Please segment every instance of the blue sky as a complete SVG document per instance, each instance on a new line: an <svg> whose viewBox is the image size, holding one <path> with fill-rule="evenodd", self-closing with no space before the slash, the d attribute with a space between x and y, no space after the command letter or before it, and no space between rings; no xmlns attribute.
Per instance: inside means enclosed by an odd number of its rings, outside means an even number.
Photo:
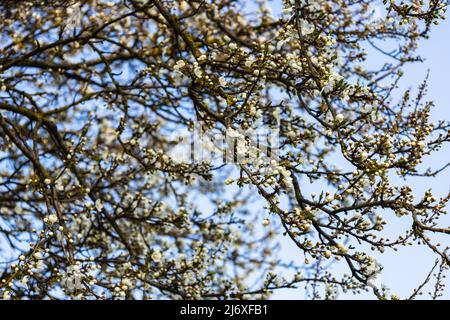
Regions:
<svg viewBox="0 0 450 320"><path fill-rule="evenodd" d="M429 69L430 71L428 98L434 101L436 106L432 111L433 120L444 119L450 122L450 82L449 78L450 72L450 20L446 20L434 27L430 39L422 41L419 51L420 55L426 60L422 63L414 64L404 67L405 75L400 85L400 89L415 88L425 77ZM402 298L410 297L413 289L423 281L434 263L435 257L428 248L415 246L401 249L397 252L388 251L382 256L376 258L385 267L380 277L380 282L386 284L397 294ZM436 196L444 196L449 190L450 168L435 178L416 178L409 180L408 184L412 185L418 195L431 187ZM424 162L424 167L431 166L437 168L450 161L450 146L447 145ZM305 296L303 290L282 290L274 294L273 299L301 299ZM298 256L298 250L287 241L283 241L283 249L280 253L284 256ZM373 293L364 294L357 296L347 294L340 294L339 299L374 299ZM446 281L448 289L443 297L450 300L450 275ZM449 245L449 238L442 237L442 245ZM401 227L401 222L394 222L394 227ZM341 271L343 266L335 266L336 271ZM450 226L450 216L446 220Z"/></svg>

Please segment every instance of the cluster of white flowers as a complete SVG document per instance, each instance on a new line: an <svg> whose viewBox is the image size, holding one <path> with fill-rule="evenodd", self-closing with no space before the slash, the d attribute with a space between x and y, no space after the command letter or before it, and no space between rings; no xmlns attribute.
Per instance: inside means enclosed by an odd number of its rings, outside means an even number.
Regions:
<svg viewBox="0 0 450 320"><path fill-rule="evenodd" d="M284 0L283 15L273 13L270 1L208 1L199 6L189 1L163 1L152 7L143 1L87 1L67 9L52 6L33 11L27 4L0 23L2 65L0 120L2 154L0 180L2 197L0 237L8 252L17 255L16 261L1 268L0 297L45 296L66 289L63 297L115 299L141 298L266 298L273 289L294 287L303 280L307 286L320 285L326 298L337 298L337 286L357 292L372 285L382 292L380 285L374 283L382 268L364 252L369 247L381 254L386 249L412 244L412 236L443 258L446 253L428 234L448 234L448 229L437 227L450 197L439 197L428 191L416 202L413 187L392 185L391 177L418 175L423 158L449 140L448 124L431 125L430 105L407 91L398 104L390 101L394 92L402 65L414 57L419 39L429 32L421 28L437 20L443 9L439 4L432 13L416 0L411 8L386 2L386 16L367 19L374 9L368 3L343 0ZM377 68L366 69L367 45L395 45L396 59ZM405 235L389 241L381 233L389 221L380 214L389 209L404 220L410 219ZM305 262L285 263L276 251L280 229L297 247ZM331 271L323 272L322 258L330 264L336 259L346 264L351 275L337 279ZM303 278L300 272L308 265L308 271L319 270L313 277ZM277 273L284 268L295 277L288 279ZM75 25L87 27L78 37ZM250 286L249 279L266 279ZM90 16L80 16L81 9Z"/></svg>

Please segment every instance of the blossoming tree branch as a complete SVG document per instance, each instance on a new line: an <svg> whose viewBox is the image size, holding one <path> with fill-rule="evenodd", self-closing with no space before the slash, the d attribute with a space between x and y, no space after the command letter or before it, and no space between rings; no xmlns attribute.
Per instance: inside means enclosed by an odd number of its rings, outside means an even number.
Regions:
<svg viewBox="0 0 450 320"><path fill-rule="evenodd" d="M380 299L417 298L427 286L433 299L443 295L445 273L449 265L449 219L445 217L449 194L418 193L408 179L420 177L429 183L449 165L428 169L425 161L450 140L449 122L430 120L434 103L427 98L427 78L408 84L418 89L399 92L397 87L406 65L422 62L416 49L445 15L446 1L294 0L274 1L212 0L89 0L77 1L23 0L0 2L0 297L4 299L229 299L268 298L279 289L303 290L308 298L335 298L338 291L357 295L365 291ZM384 268L379 257L409 245L426 248L432 253L431 272L411 280L417 288L408 296L397 297L376 279ZM267 129L273 139L248 136L249 129ZM281 248L287 241L294 248L288 258ZM187 144L185 137L195 133L199 138ZM375 63L365 63L375 54Z"/></svg>

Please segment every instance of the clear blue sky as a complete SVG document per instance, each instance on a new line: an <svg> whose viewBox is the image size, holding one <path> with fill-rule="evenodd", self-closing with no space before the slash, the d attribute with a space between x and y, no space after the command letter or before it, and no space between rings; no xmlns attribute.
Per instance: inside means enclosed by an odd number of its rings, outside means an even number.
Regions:
<svg viewBox="0 0 450 320"><path fill-rule="evenodd" d="M450 121L450 39L450 19L435 27L429 40L422 41L419 52L424 59L424 63L411 65L405 68L405 76L401 83L401 88L415 88L425 77L429 68L430 76L428 98L434 101L436 106L432 111L433 120L442 119ZM383 256L378 258L384 269L380 277L380 281L387 284L390 288L402 298L408 297L412 291L426 276L434 263L434 256L428 248L409 247L395 252L387 251ZM435 178L417 178L407 181L419 194L431 187L436 196L444 196L449 191L450 169L448 169ZM450 161L450 146L447 145L432 157L426 159L424 165L438 167ZM276 293L272 298L279 299L303 299L303 290L283 290ZM283 249L281 253L285 256L295 256L299 254L297 249L287 241L283 241ZM339 299L365 298L373 300L373 294L368 293L357 297L347 294L340 294ZM450 299L450 274L446 281L448 289L443 298ZM449 238L442 237L442 245L449 245ZM450 226L450 216L446 221ZM343 269L337 265L336 270Z"/></svg>

